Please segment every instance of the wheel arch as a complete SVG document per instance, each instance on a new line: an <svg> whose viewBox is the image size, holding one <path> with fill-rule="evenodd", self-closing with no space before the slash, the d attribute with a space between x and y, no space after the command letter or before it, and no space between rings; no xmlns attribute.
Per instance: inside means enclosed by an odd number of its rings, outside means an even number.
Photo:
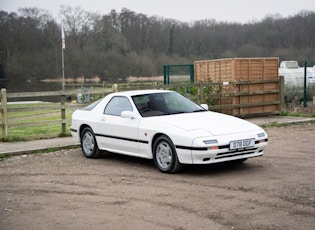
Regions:
<svg viewBox="0 0 315 230"><path fill-rule="evenodd" d="M169 136L164 133L160 133L162 132L158 133L157 133L153 136L151 146L151 152L153 157L153 154L154 150L153 149L155 141L161 136L167 136L172 142L172 140Z"/></svg>
<svg viewBox="0 0 315 230"><path fill-rule="evenodd" d="M179 162L178 157L176 150L176 148L170 136L164 133L158 133L156 134L155 134L152 140L151 150L152 152L154 162L156 166L161 172L166 173L174 173L178 171L181 167L181 163ZM154 148L156 144L155 144L158 138L159 139L160 137L165 139L164 140L169 143L167 144L171 150L172 154L171 152L171 162L169 162L170 165L165 168L162 165L164 165L164 163L161 164L160 160L157 159L160 157L156 157ZM160 145L160 143L157 144Z"/></svg>
<svg viewBox="0 0 315 230"><path fill-rule="evenodd" d="M81 141L82 131L87 127L88 127L92 129L89 125L85 124L82 124L79 129L78 132L79 130L79 137Z"/></svg>

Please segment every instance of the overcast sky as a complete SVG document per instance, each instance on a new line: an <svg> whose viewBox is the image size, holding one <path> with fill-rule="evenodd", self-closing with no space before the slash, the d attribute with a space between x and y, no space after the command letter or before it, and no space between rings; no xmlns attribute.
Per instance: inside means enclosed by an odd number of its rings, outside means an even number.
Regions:
<svg viewBox="0 0 315 230"><path fill-rule="evenodd" d="M302 10L308 10L315 11L315 4L314 0L194 0L190 1L180 0L0 0L0 9L9 12L17 12L18 8L29 7L35 7L47 10L58 20L58 15L61 5L70 6L74 7L79 6L88 11L103 14L107 14L114 8L118 13L124 7L137 13L142 13L148 16L160 16L169 19L175 19L184 22L189 22L204 19L214 19L218 21L231 22L238 22L243 23L255 21L259 21L267 15L279 14L283 17L293 16Z"/></svg>

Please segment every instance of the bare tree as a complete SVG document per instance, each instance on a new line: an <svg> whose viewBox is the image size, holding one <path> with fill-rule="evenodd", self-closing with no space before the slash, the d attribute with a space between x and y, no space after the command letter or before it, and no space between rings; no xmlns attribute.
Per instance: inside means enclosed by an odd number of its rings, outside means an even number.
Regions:
<svg viewBox="0 0 315 230"><path fill-rule="evenodd" d="M83 10L81 7L77 7L73 8L69 6L61 6L60 13L60 14L63 18L65 21L65 28L66 26L68 33L69 31L69 36L80 48L82 50L91 36L96 20L100 18L100 15Z"/></svg>

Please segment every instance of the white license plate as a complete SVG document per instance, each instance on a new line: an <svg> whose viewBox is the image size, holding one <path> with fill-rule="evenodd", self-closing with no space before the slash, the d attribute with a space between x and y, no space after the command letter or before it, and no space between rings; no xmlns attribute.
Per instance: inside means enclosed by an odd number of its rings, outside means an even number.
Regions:
<svg viewBox="0 0 315 230"><path fill-rule="evenodd" d="M236 149L241 149L253 147L255 144L255 140L253 137L252 139L248 139L233 141L230 142L230 148L231 150Z"/></svg>

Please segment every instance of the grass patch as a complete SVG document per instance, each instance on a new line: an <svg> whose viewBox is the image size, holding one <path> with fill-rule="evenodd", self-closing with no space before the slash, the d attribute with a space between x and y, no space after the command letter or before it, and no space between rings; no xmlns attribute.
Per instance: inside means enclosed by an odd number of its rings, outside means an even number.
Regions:
<svg viewBox="0 0 315 230"><path fill-rule="evenodd" d="M35 149L34 154L39 155L43 154L45 152L43 150L39 149L37 150L36 151Z"/></svg>
<svg viewBox="0 0 315 230"><path fill-rule="evenodd" d="M3 154L0 154L0 161L4 161L7 157L8 159L8 156Z"/></svg>
<svg viewBox="0 0 315 230"><path fill-rule="evenodd" d="M55 137L61 137L70 136L71 116L74 110L81 107L85 106L84 104L74 105L68 104L65 109L66 115L66 132L64 133L62 132L61 117L61 108L60 103L47 103L42 103L13 104L8 104L8 122L9 124L8 137L4 139L0 131L0 138L4 141L22 141L39 139L43 139Z"/></svg>
<svg viewBox="0 0 315 230"><path fill-rule="evenodd" d="M60 151L62 149L59 147L51 147L53 148L43 149L39 149L34 151L34 154L39 155L43 154L44 153L48 153Z"/></svg>
<svg viewBox="0 0 315 230"><path fill-rule="evenodd" d="M61 150L61 148L59 147L54 147L50 148L46 151L49 152L56 152Z"/></svg>
<svg viewBox="0 0 315 230"><path fill-rule="evenodd" d="M269 122L271 123L261 125L262 128L278 127L284 127L297 124L298 123L293 122L289 123L283 123L273 122ZM315 124L315 120L311 120L313 121L307 121L301 123L305 123ZM298 122L300 123L302 122Z"/></svg>
<svg viewBox="0 0 315 230"><path fill-rule="evenodd" d="M291 124L285 123L271 122L266 124L261 125L262 128L279 127L282 127L290 125Z"/></svg>
<svg viewBox="0 0 315 230"><path fill-rule="evenodd" d="M282 110L281 115L286 116L301 117L315 117L315 114L310 114L298 112L291 112L283 111Z"/></svg>

